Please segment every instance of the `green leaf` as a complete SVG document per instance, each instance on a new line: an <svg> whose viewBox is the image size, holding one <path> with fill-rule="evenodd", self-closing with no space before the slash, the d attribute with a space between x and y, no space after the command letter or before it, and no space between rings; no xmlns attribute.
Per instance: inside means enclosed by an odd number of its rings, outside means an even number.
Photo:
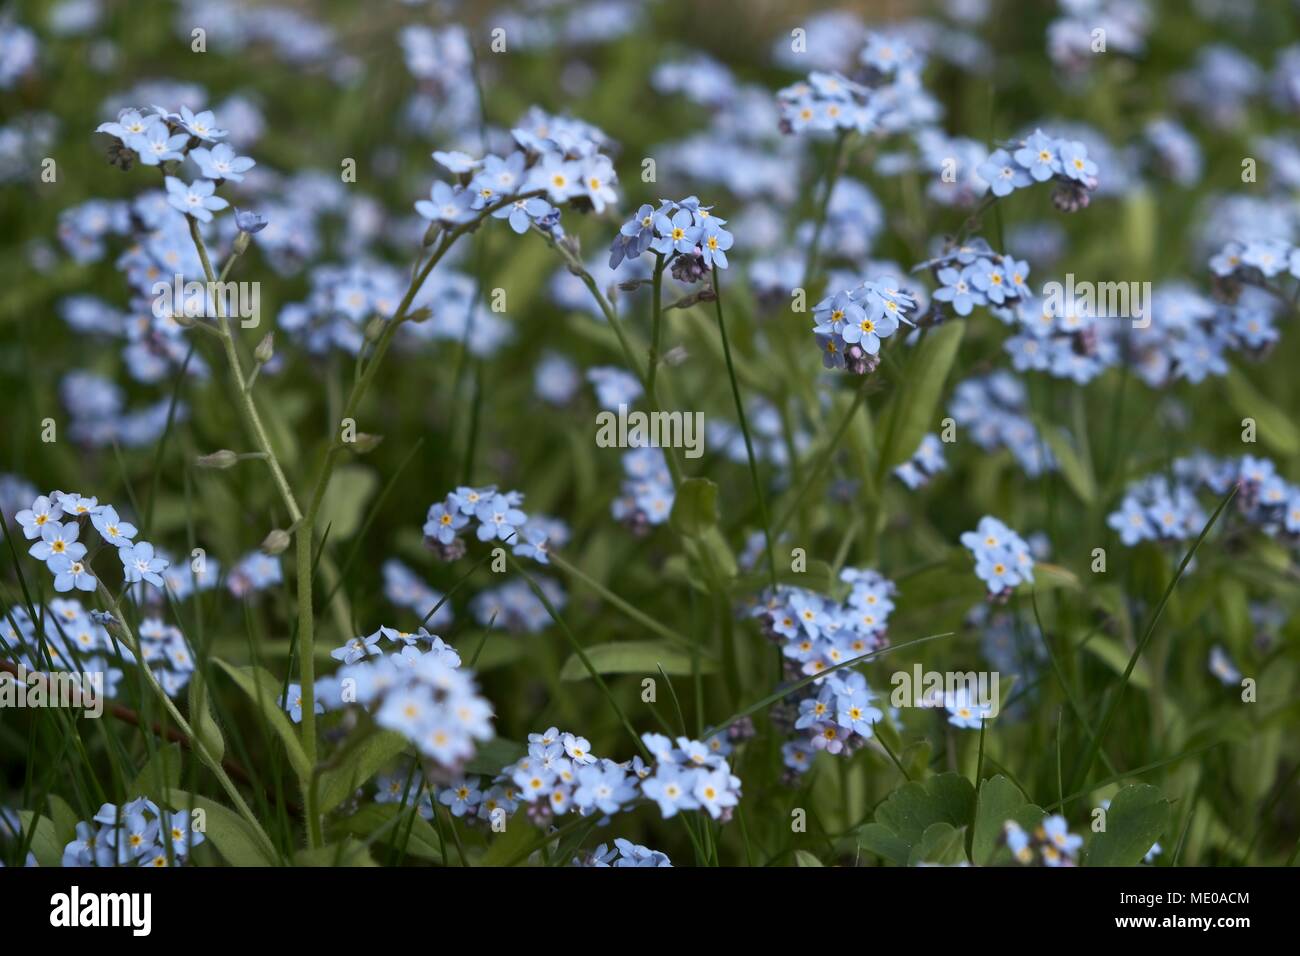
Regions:
<svg viewBox="0 0 1300 956"><path fill-rule="evenodd" d="M348 837L338 843L325 845L317 848L300 850L294 856L294 865L304 867L374 867L379 865L371 856L368 846L358 840Z"/></svg>
<svg viewBox="0 0 1300 956"><path fill-rule="evenodd" d="M76 838L75 828L80 819L76 811L62 798L56 794L47 795L49 815L55 826L55 833L62 847Z"/></svg>
<svg viewBox="0 0 1300 956"><path fill-rule="evenodd" d="M295 727L278 702L282 691L281 683L265 670L254 666L237 667L214 657L213 662L222 668L258 708L264 721L283 743L290 763L298 777L302 780L310 779L312 769Z"/></svg>
<svg viewBox="0 0 1300 956"><path fill-rule="evenodd" d="M1065 481L1084 504L1090 505L1096 500L1097 490L1095 478L1086 466L1071 440L1064 430L1036 418L1035 422L1041 435L1056 459Z"/></svg>
<svg viewBox="0 0 1300 956"><path fill-rule="evenodd" d="M1260 439L1284 457L1292 457L1300 453L1300 429L1296 425L1293 418L1260 392L1245 374L1235 367L1230 367L1228 374L1222 379L1230 403L1241 416L1252 418L1256 422Z"/></svg>
<svg viewBox="0 0 1300 956"><path fill-rule="evenodd" d="M1045 562L1036 562L1033 569L1034 581L1032 585L1027 583L1021 586L1026 590L1035 589L1040 592L1058 588L1080 589L1080 581L1075 573L1059 565Z"/></svg>
<svg viewBox="0 0 1300 956"><path fill-rule="evenodd" d="M268 855L262 847L254 829L234 811L217 802L190 792L173 789L166 794L165 804L176 811L192 811L191 821L193 828L203 836L231 866L275 866L278 861Z"/></svg>
<svg viewBox="0 0 1300 956"><path fill-rule="evenodd" d="M797 867L823 867L824 865L818 858L808 851L802 850L797 850L793 853Z"/></svg>
<svg viewBox="0 0 1300 956"><path fill-rule="evenodd" d="M1095 633L1086 643L1086 649L1121 676L1127 668L1131 653L1123 648L1118 642L1111 638ZM1139 660L1130 677L1130 683L1142 689L1149 689L1151 684L1150 676L1145 661Z"/></svg>
<svg viewBox="0 0 1300 956"><path fill-rule="evenodd" d="M598 674L630 673L656 675L660 666L670 675L688 675L693 673L692 655L688 649L666 641L616 641L587 647L584 652ZM562 680L571 681L587 679L591 674L577 654L572 654L564 664L560 676ZM702 653L699 658L700 673L713 673L716 669L716 661Z"/></svg>
<svg viewBox="0 0 1300 956"><path fill-rule="evenodd" d="M177 742L173 742L159 748L140 770L132 784L127 799L134 799L138 796L147 796L155 801L161 801L167 791L179 787L181 778L182 760L181 745Z"/></svg>
<svg viewBox="0 0 1300 956"><path fill-rule="evenodd" d="M693 538L700 536L718 523L718 510L717 506L718 488L713 481L703 478L687 478L677 489L669 521L671 528L678 533Z"/></svg>
<svg viewBox="0 0 1300 956"><path fill-rule="evenodd" d="M466 775L473 774L494 777L505 767L526 754L527 750L525 744L499 737L480 745L475 755L465 766Z"/></svg>
<svg viewBox="0 0 1300 956"><path fill-rule="evenodd" d="M401 812L401 820L396 819L399 814L399 804L372 804L365 805L355 813L336 822L331 829L340 834L348 834L368 840L372 839L390 846L397 846L405 842L405 853L412 857L436 863L443 863L438 835L433 826L417 814L413 816L410 805ZM407 840L407 827L411 829Z"/></svg>
<svg viewBox="0 0 1300 956"><path fill-rule="evenodd" d="M972 861L977 866L987 865L992 861L1000 843L1006 821L1014 819L1024 827L1026 814L1033 818L1033 826L1044 815L1044 811L1028 802L1017 786L1004 776L997 775L982 781L979 792L977 809L973 833L971 853Z"/></svg>
<svg viewBox="0 0 1300 956"><path fill-rule="evenodd" d="M62 865L62 854L65 843L60 843L55 824L49 817L37 816L30 811L20 811L19 816L24 841L28 833L32 834L29 844L29 850L35 857L38 864L42 867L58 867Z"/></svg>
<svg viewBox="0 0 1300 956"><path fill-rule="evenodd" d="M956 357L966 326L963 321L950 321L928 332L915 347L904 368L902 380L891 401L882 432L880 454L882 471L887 471L908 459L916 450L925 434L935 430L939 424L936 418L947 378Z"/></svg>
<svg viewBox="0 0 1300 956"><path fill-rule="evenodd" d="M971 825L975 809L975 791L970 782L959 774L949 772L932 777L923 783L909 782L896 789L876 810L874 822L860 830L861 845L900 865L906 865L913 860L913 852L923 848L923 838L927 829L934 823L945 823L955 830ZM942 843L946 848L946 838L940 842L937 830L932 849Z"/></svg>
<svg viewBox="0 0 1300 956"><path fill-rule="evenodd" d="M964 843L965 828L955 828L949 823L941 821L929 825L923 833L920 843L912 849L908 862L912 867L921 863L952 864L965 860Z"/></svg>
<svg viewBox="0 0 1300 956"><path fill-rule="evenodd" d="M316 520L316 528L330 527L330 540L344 540L354 535L360 527L365 514L368 501L378 491L379 481L377 473L371 468L356 464L339 466L334 472L321 503L320 512Z"/></svg>
<svg viewBox="0 0 1300 956"><path fill-rule="evenodd" d="M883 858L900 866L906 866L909 862L911 847L886 826L878 823L871 823L862 827L859 832L859 843L861 847L875 853Z"/></svg>
<svg viewBox="0 0 1300 956"><path fill-rule="evenodd" d="M1139 863L1168 826L1171 807L1158 788L1143 783L1126 787L1115 794L1105 815L1105 830L1093 835L1086 850L1085 863L1090 866L1133 866Z"/></svg>
<svg viewBox="0 0 1300 956"><path fill-rule="evenodd" d="M410 746L405 737L392 731L381 731L372 734L347 751L339 766L321 773L317 785L321 813L328 812L352 796L354 792Z"/></svg>
<svg viewBox="0 0 1300 956"><path fill-rule="evenodd" d="M201 669L196 669L192 675L188 691L189 714L191 727L208 753L214 760L219 761L225 756L225 743L210 706L207 685Z"/></svg>
<svg viewBox="0 0 1300 956"><path fill-rule="evenodd" d="M490 832L487 838L489 842L488 849L479 862L479 866L503 866L509 863L538 841L540 832L536 826L532 825L524 814L520 813L506 820L504 833Z"/></svg>

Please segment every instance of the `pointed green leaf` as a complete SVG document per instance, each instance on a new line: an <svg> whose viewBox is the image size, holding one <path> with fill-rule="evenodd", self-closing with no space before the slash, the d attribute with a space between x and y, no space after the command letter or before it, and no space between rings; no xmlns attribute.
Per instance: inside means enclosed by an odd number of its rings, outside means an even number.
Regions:
<svg viewBox="0 0 1300 956"><path fill-rule="evenodd" d="M670 516L669 523L673 530L688 537L698 537L717 524L718 518L717 498L719 489L713 481L703 478L687 478L677 489Z"/></svg>
<svg viewBox="0 0 1300 956"><path fill-rule="evenodd" d="M173 810L191 812L192 827L202 835L231 866L273 866L278 862L263 849L254 829L234 811L213 800L181 790L169 790L164 803Z"/></svg>
<svg viewBox="0 0 1300 956"><path fill-rule="evenodd" d="M908 459L918 448L925 434L936 430L939 426L938 413L947 378L955 360L967 323L954 320L930 330L914 348L904 367L903 380L898 384L889 406L881 436L882 445L879 453L886 471Z"/></svg>
<svg viewBox="0 0 1300 956"><path fill-rule="evenodd" d="M214 657L213 662L224 670L259 710L261 716L267 725L281 740L285 747L287 756L297 776L304 780L309 779L312 769L295 727L279 704L282 684L264 669L252 666L237 667Z"/></svg>
<svg viewBox="0 0 1300 956"><path fill-rule="evenodd" d="M1087 866L1136 866L1169 825L1170 805L1158 788L1143 783L1126 787L1116 794L1105 814L1105 829L1093 835L1086 849L1085 861Z"/></svg>
<svg viewBox="0 0 1300 956"><path fill-rule="evenodd" d="M634 674L657 675L659 666L669 675L684 675L693 673L693 659L689 650L679 645L665 641L617 641L585 647L585 654L598 674ZM582 680L590 677L590 673L580 658L574 653L566 661L561 671L561 679L568 681ZM716 669L716 661L710 657L700 654L699 667L701 673L713 673Z"/></svg>
<svg viewBox="0 0 1300 956"><path fill-rule="evenodd" d="M371 735L347 751L339 766L322 772L317 783L320 811L325 814L351 797L353 793L410 746L405 737L392 731L380 731Z"/></svg>

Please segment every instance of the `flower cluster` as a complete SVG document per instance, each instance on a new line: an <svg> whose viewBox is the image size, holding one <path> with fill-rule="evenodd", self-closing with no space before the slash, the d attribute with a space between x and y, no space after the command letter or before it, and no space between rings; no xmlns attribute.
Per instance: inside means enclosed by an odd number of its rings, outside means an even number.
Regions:
<svg viewBox="0 0 1300 956"><path fill-rule="evenodd" d="M1028 281L1029 265L1010 256L998 254L982 239L976 238L957 247L944 256L928 261L918 268L930 267L938 285L932 297L936 301L949 303L958 316L969 316L975 306L1009 308L1029 295Z"/></svg>
<svg viewBox="0 0 1300 956"><path fill-rule="evenodd" d="M978 169L979 175L990 184L990 192L997 197L1003 197L1018 189L1052 180L1057 184L1053 197L1054 204L1063 212L1073 212L1088 206L1092 192L1098 188L1098 164L1088 157L1088 148L1082 141L1053 137L1038 129L1027 137L995 149Z"/></svg>
<svg viewBox="0 0 1300 956"><path fill-rule="evenodd" d="M516 491L498 492L495 486L479 488L462 486L429 507L423 529L426 544L445 560L454 560L465 554L465 545L461 532L471 527L479 541L510 543L514 554L532 559L542 564L549 564L548 552L553 534L558 530L563 537L568 535L563 524L547 518L532 519L520 509L524 495Z"/></svg>
<svg viewBox="0 0 1300 956"><path fill-rule="evenodd" d="M9 608L0 622L0 653L34 673L52 670L77 675L84 673L102 673L104 696L115 697L123 672L115 665L120 661L134 664L134 657L126 647L113 641L103 624L76 599L55 599L42 609L37 621L33 620L26 607L20 605Z"/></svg>
<svg viewBox="0 0 1300 956"><path fill-rule="evenodd" d="M851 587L843 604L811 590L781 586L753 609L768 637L781 645L787 681L793 682L842 665L887 645L887 621L894 608L895 585L874 570L845 568L839 578ZM883 718L883 712L872 703L875 697L861 673L844 667L804 687L774 709L773 719L799 733L798 739L782 745L786 766L797 775L808 769L814 752L824 750L832 754L853 753L874 735L873 724Z"/></svg>
<svg viewBox="0 0 1300 956"><path fill-rule="evenodd" d="M1049 56L1057 66L1071 73L1082 72L1102 54L1114 52L1129 56L1139 56L1144 52L1146 37L1151 25L1151 12L1144 0L1061 0L1062 15L1048 24L1047 43ZM1098 37L1104 38L1101 50L1096 49Z"/></svg>
<svg viewBox="0 0 1300 956"><path fill-rule="evenodd" d="M1211 258L1209 263L1212 273L1221 279L1234 278L1259 284L1284 274L1300 279L1300 246L1295 246L1278 238L1264 237L1240 241L1229 241Z"/></svg>
<svg viewBox="0 0 1300 956"><path fill-rule="evenodd" d="M521 805L530 820L543 827L555 818L570 813L605 818L647 800L655 802L666 819L683 810L702 810L726 823L740 797L741 780L732 774L726 758L732 750L729 741L717 735L706 743L679 736L675 742L660 734L644 734L641 739L654 761L648 765L639 757L621 763L594 755L586 738L552 728L528 736L528 754L504 768L495 780L495 788L505 788L512 807L501 806L508 814Z"/></svg>
<svg viewBox="0 0 1300 956"><path fill-rule="evenodd" d="M662 524L669 519L675 499L675 492L664 451L660 448L646 446L628 450L621 456L625 475L619 495L611 504L611 513L615 519L628 525L635 533L642 534L654 526Z"/></svg>
<svg viewBox="0 0 1300 956"><path fill-rule="evenodd" d="M156 617L148 617L141 621L136 631L142 657L166 693L175 698L190 681L195 669L195 662L188 643L180 630Z"/></svg>
<svg viewBox="0 0 1300 956"><path fill-rule="evenodd" d="M28 540L35 540L28 553L42 561L53 575L55 590L62 593L72 590L91 591L96 590L98 579L91 573L86 545L78 540L83 527L92 526L104 543L114 546L123 568L124 579L129 584L143 581L160 588L163 584L162 572L167 569L169 561L155 554L153 545L142 540L136 542L137 528L120 518L115 508L74 492L54 491L35 499L31 506L14 515Z"/></svg>
<svg viewBox="0 0 1300 956"><path fill-rule="evenodd" d="M910 490L917 490L925 486L939 472L945 470L947 466L944 457L943 444L938 435L932 434L924 435L917 449L908 460L896 467L893 472Z"/></svg>
<svg viewBox="0 0 1300 956"><path fill-rule="evenodd" d="M1142 541L1180 542L1195 537L1206 524L1207 515L1196 496L1201 490L1222 498L1236 484L1235 513L1244 521L1270 535L1300 536L1300 487L1282 478L1272 460L1248 455L1242 457L1219 459L1202 453L1174 460L1171 475L1160 474L1144 477L1130 484L1117 510L1108 516L1107 524L1119 534L1123 545L1133 546Z"/></svg>
<svg viewBox="0 0 1300 956"><path fill-rule="evenodd" d="M781 131L788 133L837 131L864 134L878 132L900 132L920 127L938 120L941 108L920 84L925 59L914 46L900 36L880 33L868 34L858 56L861 69L854 80L834 71L813 71L805 80L777 92Z"/></svg>
<svg viewBox="0 0 1300 956"><path fill-rule="evenodd" d="M356 704L371 712L377 725L404 735L429 762L429 776L451 779L476 752L477 745L494 737L492 706L479 693L472 673L461 669L461 659L454 649L422 628L414 634L384 627L371 636L355 639L333 653L337 659L348 661L335 675L317 680L317 698L328 711ZM400 651L383 655L375 646L380 636L401 645ZM286 702L291 708L295 702L292 697Z"/></svg>
<svg viewBox="0 0 1300 956"><path fill-rule="evenodd" d="M913 324L907 314L917 306L914 296L903 290L892 276L882 276L826 297L814 307L814 332L823 357L823 366L829 369L844 369L854 374L867 374L877 368L882 340L894 334L902 323Z"/></svg>
<svg viewBox="0 0 1300 956"><path fill-rule="evenodd" d="M455 184L435 180L428 199L415 203L416 212L423 218L444 227L464 226L490 213L494 218L505 219L514 232L521 234L533 228L562 238L557 206L568 203L600 213L618 201L617 179L611 159L604 151L610 145L607 137L594 126L572 118L552 117L535 108L511 134L519 148L507 156L489 154L479 160L460 152L435 151L433 158L462 181Z"/></svg>
<svg viewBox="0 0 1300 956"><path fill-rule="evenodd" d="M164 398L135 409L126 410L123 390L109 379L84 370L75 370L65 374L60 383L60 396L69 415L69 435L79 445L100 448L116 445L132 448L148 446L156 442L166 427L169 416L175 424L189 419L189 406L178 401L173 410L171 400ZM168 364L149 349L138 344L127 345L124 353L129 373L138 380L149 380L160 363L165 370Z"/></svg>
<svg viewBox="0 0 1300 956"><path fill-rule="evenodd" d="M575 857L572 862L574 866L591 868L628 867L654 868L671 867L672 863L666 854L656 851L622 838L615 838L613 848L603 843L582 857Z"/></svg>
<svg viewBox="0 0 1300 956"><path fill-rule="evenodd" d="M968 430L976 444L986 452L1007 448L1028 476L1037 477L1047 470L1055 469L1057 463L1027 415L1027 398L1024 383L1007 371L997 371L985 376L967 379L956 386L948 411L956 424Z"/></svg>
<svg viewBox="0 0 1300 956"><path fill-rule="evenodd" d="M697 282L706 277L711 268L727 269L728 265L727 250L731 249L735 238L724 227L728 221L713 214L713 206L702 206L698 197L691 196L679 201L661 200L658 209L646 203L622 226L610 249L609 268L617 268L625 259L634 260L650 251L670 267L673 277L686 284Z"/></svg>
<svg viewBox="0 0 1300 956"><path fill-rule="evenodd" d="M979 522L976 530L964 532L959 540L974 556L976 575L987 584L990 600L1004 600L1016 586L1025 581L1032 582L1034 561L1029 545L1014 531L997 518L985 516Z"/></svg>
<svg viewBox="0 0 1300 956"><path fill-rule="evenodd" d="M390 603L409 610L435 630L445 629L453 623L453 614L450 604L444 602L444 595L426 584L406 565L394 558L385 561L381 569L384 582L384 594Z"/></svg>
<svg viewBox="0 0 1300 956"><path fill-rule="evenodd" d="M194 847L204 842L205 835L191 826L190 815L184 811L170 812L161 810L157 804L145 797L140 797L120 807L105 803L91 820L76 824L76 838L64 848L62 862L63 867L115 867L128 866L161 868L185 863Z"/></svg>
<svg viewBox="0 0 1300 956"><path fill-rule="evenodd" d="M469 610L480 627L501 628L512 633L540 633L552 624L550 613L525 580L515 579L479 593L469 602ZM535 583L556 610L562 610L567 602L567 596L561 586L549 578L535 577Z"/></svg>
<svg viewBox="0 0 1300 956"><path fill-rule="evenodd" d="M1051 867L1068 867L1077 865L1077 854L1083 843L1083 837L1069 833L1067 820L1059 814L1046 817L1030 834L1013 820L1006 820L1003 831L1003 841L1010 851L1014 860L1021 865L1041 865Z"/></svg>

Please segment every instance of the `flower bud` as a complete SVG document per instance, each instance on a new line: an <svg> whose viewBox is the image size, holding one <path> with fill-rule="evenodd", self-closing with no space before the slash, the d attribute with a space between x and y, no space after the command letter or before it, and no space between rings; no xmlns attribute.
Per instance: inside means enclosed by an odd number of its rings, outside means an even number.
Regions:
<svg viewBox="0 0 1300 956"><path fill-rule="evenodd" d="M274 337L273 332L268 332L259 343L254 352L255 361L260 364L264 364L270 361L274 354Z"/></svg>
<svg viewBox="0 0 1300 956"><path fill-rule="evenodd" d="M283 553L288 547L291 541L291 537L285 530L276 528L270 531L261 544L262 553L273 556Z"/></svg>
<svg viewBox="0 0 1300 956"><path fill-rule="evenodd" d="M239 456L231 450L224 449L207 455L200 456L195 460L198 467L222 470L230 468L238 462Z"/></svg>
<svg viewBox="0 0 1300 956"><path fill-rule="evenodd" d="M383 441L383 436L360 432L355 435L355 440L349 444L355 454L362 455L366 454L375 449Z"/></svg>

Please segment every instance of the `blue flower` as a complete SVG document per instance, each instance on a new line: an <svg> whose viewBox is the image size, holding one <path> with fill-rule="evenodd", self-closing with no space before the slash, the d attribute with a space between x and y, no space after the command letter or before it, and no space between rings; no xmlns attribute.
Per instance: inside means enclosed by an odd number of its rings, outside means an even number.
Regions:
<svg viewBox="0 0 1300 956"><path fill-rule="evenodd" d="M221 143L210 149L201 147L193 149L189 154L198 166L202 176L214 180L228 180L242 183L245 173L256 164L252 158L238 156L233 148L227 144Z"/></svg>
<svg viewBox="0 0 1300 956"><path fill-rule="evenodd" d="M127 546L137 533L137 528L133 525L120 519L115 509L110 505L106 505L99 513L92 516L92 524L104 540L118 547Z"/></svg>
<svg viewBox="0 0 1300 956"><path fill-rule="evenodd" d="M454 187L438 179L433 184L430 191L430 199L417 201L414 206L420 216L428 220L448 224L461 224L469 222L477 217L473 209L474 195L461 187Z"/></svg>
<svg viewBox="0 0 1300 956"><path fill-rule="evenodd" d="M525 233L532 222L538 222L556 212L555 208L539 196L526 199L518 199L495 210L491 215L496 219L507 218L511 229L517 234Z"/></svg>
<svg viewBox="0 0 1300 956"><path fill-rule="evenodd" d="M938 301L951 302L954 310L960 316L968 316L975 305L986 305L987 301L982 293L973 286L973 279L978 267L972 264L959 271L952 266L938 270L937 278L943 285L933 293L933 298Z"/></svg>
<svg viewBox="0 0 1300 956"><path fill-rule="evenodd" d="M237 208L234 210L236 226L239 230L251 235L262 231L269 223L268 217L253 211L241 210Z"/></svg>
<svg viewBox="0 0 1300 956"><path fill-rule="evenodd" d="M66 592L75 588L84 591L92 591L96 589L97 582L81 559L75 559L66 554L51 556L46 565L55 575L54 587L57 592Z"/></svg>
<svg viewBox="0 0 1300 956"><path fill-rule="evenodd" d="M154 548L150 543L142 541L119 548L118 555L124 567L125 581L129 583L145 581L158 587L163 587L163 579L160 573L167 568L169 563L166 559L155 556Z"/></svg>
<svg viewBox="0 0 1300 956"><path fill-rule="evenodd" d="M74 560L80 560L86 554L86 547L77 541L80 526L74 521L65 522L49 521L42 526L40 540L29 549L29 553L34 557L49 564L52 559L65 556Z"/></svg>
<svg viewBox="0 0 1300 956"><path fill-rule="evenodd" d="M662 212L656 215L655 227L659 237L650 245L653 250L666 255L675 252L690 254L694 252L700 232L699 228L694 224L694 215L685 208L677 210L671 217Z"/></svg>
<svg viewBox="0 0 1300 956"><path fill-rule="evenodd" d="M228 137L228 131L217 127L214 114L210 111L205 111L195 114L187 107L182 106L179 117L179 123L186 131L204 141L214 142Z"/></svg>
<svg viewBox="0 0 1300 956"><path fill-rule="evenodd" d="M1085 143L1074 141L1067 141L1060 144L1058 152L1061 167L1066 177L1089 185L1094 181L1098 171L1097 164L1087 157L1087 149Z"/></svg>
<svg viewBox="0 0 1300 956"><path fill-rule="evenodd" d="M483 794L479 787L479 777L467 777L440 792L438 798L439 802L448 807L453 816L462 817L469 813L473 814L482 800Z"/></svg>
<svg viewBox="0 0 1300 956"><path fill-rule="evenodd" d="M615 813L625 804L637 798L637 791L622 767L612 761L606 761L581 767L576 775L578 785L573 797L575 805L582 810L596 809L605 814Z"/></svg>
<svg viewBox="0 0 1300 956"><path fill-rule="evenodd" d="M1056 142L1040 130L1036 130L1014 154L1014 158L1037 182L1044 182L1062 170Z"/></svg>
<svg viewBox="0 0 1300 956"><path fill-rule="evenodd" d="M516 533L516 529L528 520L526 514L514 506L510 498L504 495L496 494L492 498L481 503L475 511L475 516L480 523L477 533L479 540L486 541L495 538L502 540L508 539Z"/></svg>
<svg viewBox="0 0 1300 956"><path fill-rule="evenodd" d="M169 204L178 210L203 222L209 222L213 219L212 212L226 208L228 204L225 199L214 196L215 185L211 180L202 179L188 185L175 177L167 176L165 180Z"/></svg>
<svg viewBox="0 0 1300 956"><path fill-rule="evenodd" d="M1049 849L1066 857L1072 857L1082 845L1083 837L1068 832L1068 824L1064 817L1058 814L1047 817L1041 822L1041 830L1047 843L1044 849L1044 861L1049 865L1059 865L1049 853Z"/></svg>
<svg viewBox="0 0 1300 956"><path fill-rule="evenodd" d="M734 239L731 233L722 228L722 221L712 218L706 218L701 228L700 239L701 254L706 265L716 265L721 269L726 269L728 265L726 251L732 247Z"/></svg>
<svg viewBox="0 0 1300 956"><path fill-rule="evenodd" d="M641 789L643 794L658 804L662 816L666 819L673 817L680 810L698 809L701 805L699 798L692 792L693 775L673 764L661 763L653 775L642 782Z"/></svg>
<svg viewBox="0 0 1300 956"><path fill-rule="evenodd" d="M993 194L999 197L1007 196L1015 189L1029 186L1033 181L1027 170L1016 164L1008 150L999 148L989 155L988 159L977 167L977 174L988 183Z"/></svg>
<svg viewBox="0 0 1300 956"><path fill-rule="evenodd" d="M136 152L142 164L149 166L157 166L166 161L179 160L184 159L184 148L189 138L184 133L172 134L167 124L156 118L151 118L142 132L129 134L124 140L124 144Z"/></svg>
<svg viewBox="0 0 1300 956"><path fill-rule="evenodd" d="M879 353L881 339L891 335L898 329L898 323L891 315L883 314L874 319L864 312L860 312L860 318L855 322L846 323L841 333L842 340L849 344L860 344L864 351L871 355Z"/></svg>
<svg viewBox="0 0 1300 956"><path fill-rule="evenodd" d="M546 531L540 528L529 528L524 531L523 542L516 544L512 552L518 556L531 558L542 564L549 564L548 549L548 535Z"/></svg>
<svg viewBox="0 0 1300 956"><path fill-rule="evenodd" d="M451 503L440 502L431 505L423 530L424 536L433 538L443 545L450 545L460 529L468 523L469 517Z"/></svg>
<svg viewBox="0 0 1300 956"><path fill-rule="evenodd" d="M330 656L346 665L354 664L369 657L378 656L383 653L377 645L383 630L378 630L371 634L357 637L352 639L342 646L332 651Z"/></svg>
<svg viewBox="0 0 1300 956"><path fill-rule="evenodd" d="M989 302L1000 305L1007 300L1010 284L1001 264L989 259L981 259L969 266L970 274L970 285L984 296Z"/></svg>
<svg viewBox="0 0 1300 956"><path fill-rule="evenodd" d="M632 242L625 243L623 247L628 258L636 258L650 248L655 238L655 209L649 204L644 204L637 209L637 213L620 227L620 236ZM614 263L611 268L616 267Z"/></svg>
<svg viewBox="0 0 1300 956"><path fill-rule="evenodd" d="M463 152L457 151L434 151L431 155L433 159L454 175L460 175L477 170L482 165L480 161Z"/></svg>
<svg viewBox="0 0 1300 956"><path fill-rule="evenodd" d="M291 720L295 723L301 723L303 714L302 687L297 683L290 683L280 702L280 706L287 711ZM314 701L314 713L323 714L325 710L323 703L318 697Z"/></svg>
<svg viewBox="0 0 1300 956"><path fill-rule="evenodd" d="M49 497L42 495L35 499L31 507L17 512L14 517L23 529L25 537L29 540L40 538L44 527L47 523L57 521L63 514L60 505Z"/></svg>

